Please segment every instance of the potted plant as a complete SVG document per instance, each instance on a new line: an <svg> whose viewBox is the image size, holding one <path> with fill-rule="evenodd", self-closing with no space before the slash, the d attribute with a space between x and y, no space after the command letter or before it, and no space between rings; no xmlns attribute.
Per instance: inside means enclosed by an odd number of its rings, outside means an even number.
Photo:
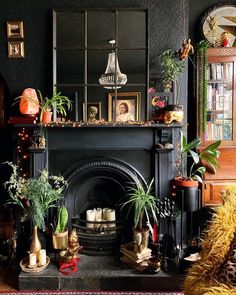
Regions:
<svg viewBox="0 0 236 295"><path fill-rule="evenodd" d="M207 172L216 173L216 167L220 168L218 160L220 155L220 151L216 149L221 145L221 140L218 140L212 143L207 146L202 150L199 149L201 142L201 138L196 138L188 143L186 137L181 130L180 146L179 155L179 171L178 175L174 180L174 188L176 192L177 204L179 200L179 205L182 206L182 200L180 200L184 193L184 209L187 211L193 211L197 210L196 205L196 201L199 182L202 183L202 178L203 174ZM189 169L185 169L186 159L191 159L192 162ZM193 202L191 202L193 198Z"/></svg>
<svg viewBox="0 0 236 295"><path fill-rule="evenodd" d="M174 95L173 101L173 105L167 105L165 109L166 109L165 115L164 122L168 124L174 121L181 123L183 122L183 105L180 104L179 94L180 90L179 78L183 73L185 69L185 59L190 56L188 55L193 53L193 47L190 42L190 39L185 39L183 43L181 48L177 51L170 49L168 49L161 54L160 56L162 71L162 80L164 87L164 92L171 92L174 87L173 95Z"/></svg>
<svg viewBox="0 0 236 295"><path fill-rule="evenodd" d="M159 213L159 209L157 205L157 199L152 193L152 187L154 182L154 178L148 185L144 186L140 183L135 184L135 186L130 187L127 196L128 200L122 203L121 209L127 206L129 206L128 213L133 210L133 220L134 224L133 231L133 236L134 248L137 252L141 252L148 247L149 229L151 226L151 220L157 225L157 214Z"/></svg>
<svg viewBox="0 0 236 295"><path fill-rule="evenodd" d="M41 170L39 178L25 178L20 176L18 170L18 166L10 162L4 162L12 168L12 173L9 180L4 183L4 186L7 191L9 195L9 198L5 205L16 205L20 207L23 211L32 221L34 228L34 235L33 240L30 246L30 252L37 252L41 249L41 245L38 239L37 234L37 228L45 229L45 223L44 218L46 214L48 209L55 206L58 200L63 199L63 192L68 186L67 182L64 177L60 176L49 175L46 170Z"/></svg>
<svg viewBox="0 0 236 295"><path fill-rule="evenodd" d="M57 112L63 116L67 116L67 110L70 110L72 107L72 103L70 99L66 96L61 95L61 92L54 91L52 96L50 98L46 96L47 97L43 97L41 91L37 90L39 98L40 114L40 122L47 123L51 121L52 114L52 110L55 108Z"/></svg>
<svg viewBox="0 0 236 295"><path fill-rule="evenodd" d="M54 232L53 231L52 236L53 248L55 249L59 249L63 250L67 248L68 242L68 231L67 227L68 219L68 211L66 207L64 206L58 208L58 214L56 226Z"/></svg>

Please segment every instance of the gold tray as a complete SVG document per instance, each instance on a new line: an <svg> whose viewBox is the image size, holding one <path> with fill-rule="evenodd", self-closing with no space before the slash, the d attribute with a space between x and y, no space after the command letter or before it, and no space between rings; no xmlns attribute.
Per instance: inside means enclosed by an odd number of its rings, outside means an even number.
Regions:
<svg viewBox="0 0 236 295"><path fill-rule="evenodd" d="M22 270L22 271L27 272L35 273L36 272L40 272L46 269L50 262L50 259L47 255L46 260L46 264L42 266L38 266L37 264L37 266L33 268L28 266L29 262L29 258L27 257L23 258L20 262L20 266Z"/></svg>

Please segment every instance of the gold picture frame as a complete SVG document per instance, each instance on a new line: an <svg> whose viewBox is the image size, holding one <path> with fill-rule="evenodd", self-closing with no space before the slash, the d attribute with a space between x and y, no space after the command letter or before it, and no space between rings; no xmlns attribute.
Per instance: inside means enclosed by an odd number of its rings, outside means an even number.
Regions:
<svg viewBox="0 0 236 295"><path fill-rule="evenodd" d="M85 115L85 103L83 103L83 121L100 120L101 120L101 103L100 101L98 102L87 102L87 111ZM90 119L89 116L89 108L93 106L97 108L97 112L94 118ZM87 113L87 117L86 119L86 115Z"/></svg>
<svg viewBox="0 0 236 295"><path fill-rule="evenodd" d="M17 39L24 38L24 32L23 25L23 21L8 21L7 24L7 35L8 39L14 39L19 38Z"/></svg>
<svg viewBox="0 0 236 295"><path fill-rule="evenodd" d="M24 42L22 41L15 41L13 42L9 41L8 44L8 57L11 58L24 58Z"/></svg>
<svg viewBox="0 0 236 295"><path fill-rule="evenodd" d="M118 121L122 122L131 121L139 121L140 119L140 108L141 96L141 92L123 92L121 93L117 93L117 98L115 93L109 93L108 96L108 121Z"/></svg>

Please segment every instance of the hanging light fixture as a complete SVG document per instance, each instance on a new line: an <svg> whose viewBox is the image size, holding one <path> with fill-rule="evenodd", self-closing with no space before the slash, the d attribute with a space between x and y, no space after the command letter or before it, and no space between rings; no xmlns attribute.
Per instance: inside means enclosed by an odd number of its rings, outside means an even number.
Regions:
<svg viewBox="0 0 236 295"><path fill-rule="evenodd" d="M112 51L108 56L108 60L106 69L105 73L100 76L99 82L104 88L109 89L121 88L122 86L126 84L127 80L127 75L122 73L121 73L118 61L118 57L116 56L116 52L112 50ZM110 40L109 42L112 46L115 44L115 40Z"/></svg>

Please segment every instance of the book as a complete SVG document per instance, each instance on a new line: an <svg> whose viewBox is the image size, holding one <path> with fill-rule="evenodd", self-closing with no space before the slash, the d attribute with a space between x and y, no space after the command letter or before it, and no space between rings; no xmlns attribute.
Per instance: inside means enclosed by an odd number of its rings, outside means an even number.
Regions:
<svg viewBox="0 0 236 295"><path fill-rule="evenodd" d="M138 253L134 251L133 243L127 243L129 244L125 244L120 247L120 252L125 255L131 259L136 262L140 262L151 257L152 253L151 249L149 248L144 249L141 253Z"/></svg>
<svg viewBox="0 0 236 295"><path fill-rule="evenodd" d="M139 271L139 272L143 272L144 271L148 268L148 264L147 260L140 262L142 263L137 263L135 262L131 259L126 256L122 256L120 259L122 262Z"/></svg>

